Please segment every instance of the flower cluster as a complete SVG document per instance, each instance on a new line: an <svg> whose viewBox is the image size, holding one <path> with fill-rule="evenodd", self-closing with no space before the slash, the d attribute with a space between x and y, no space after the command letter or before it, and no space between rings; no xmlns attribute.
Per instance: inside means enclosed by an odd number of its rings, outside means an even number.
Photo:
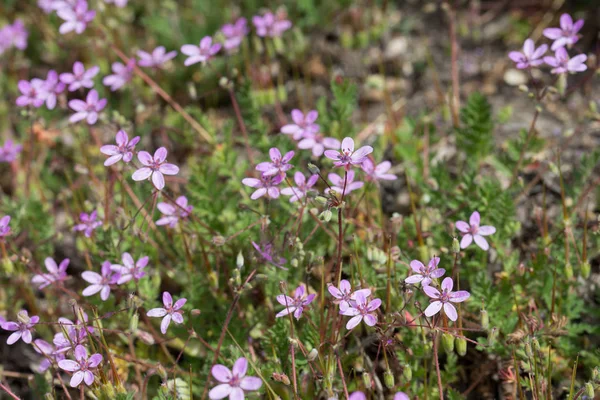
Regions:
<svg viewBox="0 0 600 400"><path fill-rule="evenodd" d="M377 322L377 316L376 311L381 305L381 300L377 298L371 299L371 289L362 289L352 290L350 282L346 280L341 280L337 288L331 284L328 285L328 290L334 298L333 302L339 306L339 310L341 315L353 317L346 323L346 329L351 330L355 328L362 320L369 326L374 326Z"/></svg>
<svg viewBox="0 0 600 400"><path fill-rule="evenodd" d="M91 296L99 292L102 300L106 301L110 294L112 287L116 285L122 285L132 280L137 282L146 275L144 268L148 265L149 257L142 257L136 262L130 254L126 252L122 254L122 264L113 264L108 261L104 261L102 265L100 274L92 271L86 271L82 273L82 278L91 285L82 291L83 296Z"/></svg>
<svg viewBox="0 0 600 400"><path fill-rule="evenodd" d="M23 146L19 144L15 144L12 140L7 140L0 148L0 163L10 163L16 160L19 153L23 150Z"/></svg>

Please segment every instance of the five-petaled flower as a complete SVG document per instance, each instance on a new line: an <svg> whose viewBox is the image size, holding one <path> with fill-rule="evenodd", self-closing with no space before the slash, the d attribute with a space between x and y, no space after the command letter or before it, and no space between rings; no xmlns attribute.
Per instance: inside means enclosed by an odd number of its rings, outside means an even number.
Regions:
<svg viewBox="0 0 600 400"><path fill-rule="evenodd" d="M298 109L293 109L291 113L292 119L294 123L285 125L281 128L281 132L292 136L294 140L300 140L301 138L311 136L319 132L320 127L315 122L318 117L318 113L316 110L312 110L304 114ZM339 147L339 143L335 148Z"/></svg>
<svg viewBox="0 0 600 400"><path fill-rule="evenodd" d="M273 199L278 198L280 194L280 190L277 186L284 180L284 176L280 175L270 176L266 176L262 175L260 179L252 178L244 178L241 182L245 185L257 189L251 194L251 199L255 200L265 195Z"/></svg>
<svg viewBox="0 0 600 400"><path fill-rule="evenodd" d="M41 339L35 339L33 343L34 350L38 353L44 356L39 365L39 372L44 372L52 366L53 362L58 362L65 359L65 355L62 353L57 353L55 349L52 345L45 341Z"/></svg>
<svg viewBox="0 0 600 400"><path fill-rule="evenodd" d="M213 40L211 36L206 36L200 41L199 46L188 44L182 46L181 51L183 54L188 56L184 63L185 66L189 66L195 64L199 62L204 63L208 62L214 55L218 53L222 46L221 44L217 43L213 44Z"/></svg>
<svg viewBox="0 0 600 400"><path fill-rule="evenodd" d="M319 133L309 133L305 132L303 137L298 143L298 147L301 149L311 149L313 156L320 157L324 153L326 148L329 149L338 149L341 144L339 140L330 137L326 137Z"/></svg>
<svg viewBox="0 0 600 400"><path fill-rule="evenodd" d="M211 374L220 384L211 389L208 396L212 400L218 400L223 399L228 396L230 400L244 400L245 396L243 391L256 391L262 386L262 382L260 378L250 376L246 376L248 365L247 359L242 357L236 360L232 370L223 365L219 364L214 365L211 369Z"/></svg>
<svg viewBox="0 0 600 400"><path fill-rule="evenodd" d="M332 284L328 284L328 290L331 295L336 299L332 301L336 304L339 304L340 310L345 310L349 308L351 303L355 304L356 297L357 293L360 293L366 298L371 295L371 289L360 289L353 291L352 290L350 282L344 279L339 282L339 287L337 288Z"/></svg>
<svg viewBox="0 0 600 400"><path fill-rule="evenodd" d="M545 54L548 49L548 45L543 44L536 49L533 39L526 39L524 43L522 52L514 51L510 52L508 55L511 60L515 62L518 69L524 69L538 66L544 63L543 55Z"/></svg>
<svg viewBox="0 0 600 400"><path fill-rule="evenodd" d="M100 151L104 154L109 156L109 158L105 160L104 165L109 166L114 164L121 160L128 164L132 160L136 144L140 141L140 137L137 136L129 140L127 133L123 130L119 130L116 135L116 145L105 145L100 148Z"/></svg>
<svg viewBox="0 0 600 400"><path fill-rule="evenodd" d="M69 7L65 6L57 10L57 15L65 21L59 28L60 34L65 34L74 31L78 34L81 34L86 28L88 23L92 21L96 15L96 11L92 10L88 10L88 4L86 0L78 0L74 7Z"/></svg>
<svg viewBox="0 0 600 400"><path fill-rule="evenodd" d="M10 321L6 321L1 324L2 329L14 332L7 338L7 344L11 345L21 339L28 344L32 342L32 334L34 327L39 321L39 316L33 316L29 317L27 310L20 310L17 315L17 322Z"/></svg>
<svg viewBox="0 0 600 400"><path fill-rule="evenodd" d="M0 145L0 163L5 162L3 163L8 163L12 162L16 160L18 155L23 149L22 145L16 144L11 140L7 140L2 147Z"/></svg>
<svg viewBox="0 0 600 400"><path fill-rule="evenodd" d="M279 295L275 298L280 304L286 307L285 309L276 314L276 318L282 317L292 313L296 319L300 318L303 312L305 307L309 305L314 299L317 295L315 294L306 295L306 288L304 284L302 284L296 288L294 294L294 299L286 295Z"/></svg>
<svg viewBox="0 0 600 400"><path fill-rule="evenodd" d="M152 182L156 189L161 190L164 188L165 184L164 175L176 175L179 171L179 167L173 164L166 163L167 151L166 147L161 147L155 151L154 156L145 151L140 151L138 154L138 159L143 165L143 167L134 172L132 176L133 180L138 181L146 180L151 177Z"/></svg>
<svg viewBox="0 0 600 400"><path fill-rule="evenodd" d="M11 217L7 215L0 218L0 240L3 240L3 238L9 236L11 233L11 229L9 223L10 225Z"/></svg>
<svg viewBox="0 0 600 400"><path fill-rule="evenodd" d="M429 285L433 279L439 278L445 274L445 269L441 268L438 268L440 258L436 256L432 257L426 267L421 261L417 260L413 260L410 262L410 266L415 273L407 278L406 277L405 282L411 284L415 284L421 282L422 286Z"/></svg>
<svg viewBox="0 0 600 400"><path fill-rule="evenodd" d="M363 292L357 292L354 301L349 302L349 307L344 310L340 309L340 314L353 317L346 323L346 329L351 330L357 326L362 320L369 326L374 326L377 322L376 310L381 306L381 300L377 298L368 301Z"/></svg>
<svg viewBox="0 0 600 400"><path fill-rule="evenodd" d="M443 308L445 313L451 321L456 321L458 317L456 308L451 303L457 303L465 301L470 297L470 293L463 290L455 292L452 292L453 284L452 278L447 277L442 281L441 286L442 292L432 286L424 286L423 289L426 295L433 299L433 300L425 310L423 315L430 317L438 313Z"/></svg>
<svg viewBox="0 0 600 400"><path fill-rule="evenodd" d="M107 300L111 291L111 285L117 284L120 278L120 273L112 270L110 261L104 261L101 270L101 274L91 271L84 271L81 276L84 280L91 284L91 285L84 289L82 293L83 296L90 296L100 292L100 296L103 301Z"/></svg>
<svg viewBox="0 0 600 400"><path fill-rule="evenodd" d="M170 324L171 320L176 324L180 324L184 323L181 309L187 301L185 298L178 299L173 305L173 299L169 292L165 291L162 297L164 308L156 308L152 309L147 312L147 316L152 317L163 317L161 324L161 332L165 335Z"/></svg>
<svg viewBox="0 0 600 400"><path fill-rule="evenodd" d="M68 104L71 109L76 112L69 119L70 122L74 123L85 119L90 126L97 122L99 113L104 109L107 103L107 99L99 99L99 93L93 88L87 95L85 101L78 99L71 100Z"/></svg>
<svg viewBox="0 0 600 400"><path fill-rule="evenodd" d="M328 176L329 181L333 183L330 190L328 187L325 191L327 193L333 191L344 195L344 196L355 190L362 188L365 182L355 181L354 182L355 174L354 170L346 171L346 176L341 176L335 173L329 173Z"/></svg>
<svg viewBox="0 0 600 400"><path fill-rule="evenodd" d="M113 74L106 76L103 80L103 84L106 86L110 86L110 91L115 91L119 89L132 79L133 75L133 71L136 64L135 58L130 58L126 64L120 62L116 62L112 64L112 70Z"/></svg>
<svg viewBox="0 0 600 400"><path fill-rule="evenodd" d="M560 28L547 28L543 30L543 35L548 38L554 41L550 49L554 51L559 48L576 43L578 41L579 37L578 33L584 24L584 20L580 19L574 23L572 17L568 14L564 13L560 18Z"/></svg>
<svg viewBox="0 0 600 400"><path fill-rule="evenodd" d="M53 70L49 70L44 84L45 86L45 99L46 107L51 110L55 108L57 101L57 95L63 92L65 88L65 84L59 80L59 77L57 72Z"/></svg>
<svg viewBox="0 0 600 400"><path fill-rule="evenodd" d="M94 373L91 371L94 369L102 362L103 358L101 354L97 353L88 357L88 353L84 346L79 345L75 348L74 353L75 361L66 359L58 362L58 366L63 370L74 373L70 381L70 387L78 387L83 382L88 386L92 385L95 379Z"/></svg>
<svg viewBox="0 0 600 400"><path fill-rule="evenodd" d="M102 221L97 221L97 212L95 209L92 213L88 214L84 212L80 213L80 223L74 226L73 231L83 231L85 236L89 238L92 235L93 231L102 225Z"/></svg>
<svg viewBox="0 0 600 400"><path fill-rule="evenodd" d="M45 83L44 81L38 78L35 78L30 81L22 80L18 82L18 88L22 95L18 97L16 101L16 105L21 107L32 106L36 108L41 107L44 103L47 97Z"/></svg>
<svg viewBox="0 0 600 400"><path fill-rule="evenodd" d="M175 201L176 205L171 204L163 202L157 204L157 207L164 216L156 221L156 225L162 226L163 225L167 225L173 229L177 224L180 219L186 219L191 213L194 207L188 204L188 199L184 196L179 196Z"/></svg>
<svg viewBox="0 0 600 400"><path fill-rule="evenodd" d="M257 15L252 18L252 21L256 29L257 35L263 37L280 37L282 33L291 28L292 24L290 21L275 15L270 11L261 16Z"/></svg>
<svg viewBox="0 0 600 400"><path fill-rule="evenodd" d="M483 236L493 235L497 229L493 226L480 226L480 214L476 211L471 214L468 225L465 221L457 221L455 225L458 230L464 235L460 243L460 247L463 249L467 248L473 241L482 249L486 251L489 249L489 244Z"/></svg>
<svg viewBox="0 0 600 400"><path fill-rule="evenodd" d="M61 73L59 77L62 82L68 85L68 90L72 92L77 90L81 88L92 88L94 85L93 78L97 75L100 70L99 66L94 66L86 70L82 62L76 61L73 66L73 73Z"/></svg>
<svg viewBox="0 0 600 400"><path fill-rule="evenodd" d="M294 166L288 163L293 157L295 153L292 151L287 152L283 157L281 153L277 148L272 148L268 151L272 162L261 162L256 166L256 170L261 171L263 176L267 177L272 176L278 174L285 176L286 172Z"/></svg>
<svg viewBox="0 0 600 400"><path fill-rule="evenodd" d="M551 72L553 74L559 74L581 72L587 70L587 66L585 62L588 56L584 54L580 54L572 58L570 58L565 48L562 47L557 49L554 56L548 56L544 57L544 62L552 67Z"/></svg>
<svg viewBox="0 0 600 400"><path fill-rule="evenodd" d="M393 174L389 174L388 172L391 167L391 163L388 161L384 161L376 166L371 159L367 157L364 160L361 165L361 167L366 174L366 178L370 181L389 180L396 180L397 176Z"/></svg>
<svg viewBox="0 0 600 400"><path fill-rule="evenodd" d="M172 59L177 55L177 51L173 51L167 52L164 46L158 46L150 53L140 50L138 50L137 54L140 59L138 63L139 66L143 67L158 68L162 68L164 64Z"/></svg>
<svg viewBox="0 0 600 400"><path fill-rule="evenodd" d="M340 150L326 150L324 153L326 157L335 161L334 166L338 167L343 166L347 169L349 169L351 165L359 165L365 160L367 155L373 152L373 148L370 146L365 146L361 147L355 151L355 146L352 138L346 137L342 141Z"/></svg>
<svg viewBox="0 0 600 400"><path fill-rule="evenodd" d="M230 52L238 48L242 42L248 31L246 18L241 17L236 20L234 24L226 24L222 26L221 31L225 39L223 46L226 50Z"/></svg>
<svg viewBox="0 0 600 400"><path fill-rule="evenodd" d="M290 198L290 202L294 202L306 196L309 191L314 191L312 188L316 183L318 179L318 175L316 174L310 176L307 181L302 172L298 171L294 174L294 180L297 186L289 187L281 189L281 194L288 196L293 196Z"/></svg>
<svg viewBox="0 0 600 400"><path fill-rule="evenodd" d="M45 266L48 272L48 273L37 274L33 276L31 282L39 288L37 289L43 289L48 286L56 282L60 282L65 280L67 276L66 270L68 266L70 261L68 258L63 260L58 266L54 259L47 257L45 260Z"/></svg>
<svg viewBox="0 0 600 400"><path fill-rule="evenodd" d="M110 266L112 270L118 272L120 276L117 282L118 286L119 285L126 283L133 279L133 280L138 281L146 275L144 269L147 265L149 261L149 257L145 256L141 258L136 262L133 258L130 253L124 252L122 255L122 265L118 265L114 264Z"/></svg>
<svg viewBox="0 0 600 400"><path fill-rule="evenodd" d="M282 266L286 263L286 259L282 257L274 256L274 248L272 243L267 243L262 246L252 241L252 245L261 256L263 260L277 267L286 270L288 269Z"/></svg>

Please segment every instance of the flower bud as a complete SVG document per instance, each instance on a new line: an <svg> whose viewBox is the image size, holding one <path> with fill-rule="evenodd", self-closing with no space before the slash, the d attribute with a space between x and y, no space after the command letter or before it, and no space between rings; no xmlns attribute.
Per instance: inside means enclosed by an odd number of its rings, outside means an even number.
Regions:
<svg viewBox="0 0 600 400"><path fill-rule="evenodd" d="M525 345L525 352L528 358L533 358L533 352L531 347L531 343L530 342L526 342Z"/></svg>
<svg viewBox="0 0 600 400"><path fill-rule="evenodd" d="M458 239L459 238L454 237L452 241L452 252L455 253L460 253L460 243Z"/></svg>
<svg viewBox="0 0 600 400"><path fill-rule="evenodd" d="M135 313L134 313L130 320L129 329L132 333L133 332L137 331L138 327L139 320L139 316L137 312Z"/></svg>
<svg viewBox="0 0 600 400"><path fill-rule="evenodd" d="M315 348L314 348L308 353L307 357L308 361L313 361L317 358L319 354L317 349Z"/></svg>
<svg viewBox="0 0 600 400"><path fill-rule="evenodd" d="M238 269L241 269L244 265L244 260L243 253L240 251L237 256L236 261L236 265Z"/></svg>
<svg viewBox="0 0 600 400"><path fill-rule="evenodd" d="M465 356L467 351L467 341L465 338L461 337L457 337L455 340L456 353L457 352L459 356Z"/></svg>
<svg viewBox="0 0 600 400"><path fill-rule="evenodd" d="M593 384L591 382L587 382L585 385L585 392L587 397L588 395L588 398L592 399L595 397L595 393Z"/></svg>
<svg viewBox="0 0 600 400"><path fill-rule="evenodd" d="M581 275L584 279L588 279L590 275L591 269L590 263L586 261L587 262L582 263L581 268Z"/></svg>
<svg viewBox="0 0 600 400"><path fill-rule="evenodd" d="M489 316L486 310L482 308L480 311L481 323L483 329L487 330L489 327Z"/></svg>
<svg viewBox="0 0 600 400"><path fill-rule="evenodd" d="M405 364L402 372L404 380L410 382L412 379L412 370L411 366L407 363L408 364Z"/></svg>
<svg viewBox="0 0 600 400"><path fill-rule="evenodd" d="M316 202L322 205L326 205L328 201L326 197L320 196L316 196L314 199Z"/></svg>
<svg viewBox="0 0 600 400"><path fill-rule="evenodd" d="M219 235L212 237L212 242L217 246L223 246L226 242L226 238L220 235Z"/></svg>
<svg viewBox="0 0 600 400"><path fill-rule="evenodd" d="M332 212L329 210L325 210L319 215L318 219L325 222L329 222L331 220L332 216Z"/></svg>
<svg viewBox="0 0 600 400"><path fill-rule="evenodd" d="M454 337L450 334L445 332L442 336L442 344L446 353L451 354L454 350Z"/></svg>
<svg viewBox="0 0 600 400"><path fill-rule="evenodd" d="M315 165L311 163L308 163L308 167L309 171L313 174L318 174L320 173L320 169Z"/></svg>
<svg viewBox="0 0 600 400"><path fill-rule="evenodd" d="M293 258L290 263L292 267L297 268L299 264L299 262L297 258Z"/></svg>
<svg viewBox="0 0 600 400"><path fill-rule="evenodd" d="M488 334L488 344L489 346L493 346L494 345L498 335L498 328L495 327L491 329Z"/></svg>
<svg viewBox="0 0 600 400"><path fill-rule="evenodd" d="M600 369L597 367L593 369L592 374L592 380L595 381L599 381L600 379Z"/></svg>
<svg viewBox="0 0 600 400"><path fill-rule="evenodd" d="M370 374L367 372L363 372L362 377L363 383L366 389L371 389L372 387L372 380Z"/></svg>
<svg viewBox="0 0 600 400"><path fill-rule="evenodd" d="M571 279L573 278L573 268L571 263L569 262L567 262L565 266L565 274L566 278L570 280Z"/></svg>
<svg viewBox="0 0 600 400"><path fill-rule="evenodd" d="M390 370L389 369L385 371L384 376L384 382L385 386L389 389L391 389L394 387L395 383L394 376Z"/></svg>

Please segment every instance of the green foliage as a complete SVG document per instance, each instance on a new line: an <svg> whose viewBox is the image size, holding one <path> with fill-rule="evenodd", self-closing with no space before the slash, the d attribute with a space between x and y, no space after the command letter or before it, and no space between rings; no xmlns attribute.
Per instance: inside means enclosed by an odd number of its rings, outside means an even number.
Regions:
<svg viewBox="0 0 600 400"><path fill-rule="evenodd" d="M476 92L470 95L465 105L460 112L461 127L457 129L456 134L458 148L466 154L466 158L472 163L477 163L486 157L491 153L494 144L493 139L494 122L492 116L492 109L490 104L484 95Z"/></svg>

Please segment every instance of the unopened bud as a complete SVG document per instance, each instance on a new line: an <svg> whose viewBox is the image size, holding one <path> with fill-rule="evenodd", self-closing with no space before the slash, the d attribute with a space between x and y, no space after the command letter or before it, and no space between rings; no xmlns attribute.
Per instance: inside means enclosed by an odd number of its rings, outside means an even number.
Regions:
<svg viewBox="0 0 600 400"><path fill-rule="evenodd" d="M489 315L486 310L482 308L480 311L481 323L483 329L486 330L489 328Z"/></svg>
<svg viewBox="0 0 600 400"><path fill-rule="evenodd" d="M167 380L168 376L166 369L160 364L159 364L156 369L157 374L165 381Z"/></svg>
<svg viewBox="0 0 600 400"><path fill-rule="evenodd" d="M327 199L326 197L320 196L316 196L315 199L316 202L322 205L326 205L328 200Z"/></svg>
<svg viewBox="0 0 600 400"><path fill-rule="evenodd" d="M363 372L362 377L363 383L366 389L371 389L372 387L372 380L370 374L367 372Z"/></svg>
<svg viewBox="0 0 600 400"><path fill-rule="evenodd" d="M595 393L593 384L591 382L587 382L585 385L585 392L587 397L588 395L588 398L592 399L595 397Z"/></svg>
<svg viewBox="0 0 600 400"><path fill-rule="evenodd" d="M406 381L411 381L412 379L412 370L411 366L407 363L406 365L405 363L402 373L405 380Z"/></svg>
<svg viewBox="0 0 600 400"><path fill-rule="evenodd" d="M395 383L394 376L390 370L389 369L385 371L384 376L384 381L385 385L388 389L392 389L394 387Z"/></svg>
<svg viewBox="0 0 600 400"><path fill-rule="evenodd" d="M467 341L465 338L461 337L457 337L455 340L455 345L456 351L459 356L465 356L467 351Z"/></svg>
<svg viewBox="0 0 600 400"><path fill-rule="evenodd" d="M566 278L570 280L571 279L573 278L573 268L571 263L570 262L567 262L566 266L565 264L565 274Z"/></svg>
<svg viewBox="0 0 600 400"><path fill-rule="evenodd" d="M495 327L491 329L488 334L488 342L489 346L493 346L494 345L498 335L498 328Z"/></svg>
<svg viewBox="0 0 600 400"><path fill-rule="evenodd" d="M587 262L583 262L581 266L581 275L584 279L588 279L590 275L591 269L590 263L586 261Z"/></svg>
<svg viewBox="0 0 600 400"><path fill-rule="evenodd" d="M600 379L600 369L597 367L593 369L592 374L592 380L595 381L599 381Z"/></svg>
<svg viewBox="0 0 600 400"><path fill-rule="evenodd" d="M455 253L460 253L460 245L459 240L455 237L454 236L452 243L452 252Z"/></svg>
<svg viewBox="0 0 600 400"><path fill-rule="evenodd" d="M317 349L315 348L314 348L308 353L307 357L308 361L313 361L317 358L319 354Z"/></svg>
<svg viewBox="0 0 600 400"><path fill-rule="evenodd" d="M533 350L537 353L538 353L542 350L541 349L538 339L534 337L532 340Z"/></svg>
<svg viewBox="0 0 600 400"><path fill-rule="evenodd" d="M329 222L331 220L332 216L332 212L329 210L325 210L319 215L318 219L325 222Z"/></svg>
<svg viewBox="0 0 600 400"><path fill-rule="evenodd" d="M523 84L522 84L518 86L518 89L523 92L528 92L529 90L527 86Z"/></svg>
<svg viewBox="0 0 600 400"><path fill-rule="evenodd" d="M292 267L297 268L299 264L299 262L297 258L293 258L290 263Z"/></svg>
<svg viewBox="0 0 600 400"><path fill-rule="evenodd" d="M238 269L241 269L244 265L244 260L243 253L240 251L237 256L236 261L236 265Z"/></svg>
<svg viewBox="0 0 600 400"><path fill-rule="evenodd" d="M449 354L453 352L454 350L454 337L450 334L445 332L442 336L442 342L444 350Z"/></svg>
<svg viewBox="0 0 600 400"><path fill-rule="evenodd" d="M533 352L531 347L531 343L530 342L526 342L525 345L525 352L528 358L533 358Z"/></svg>
<svg viewBox="0 0 600 400"><path fill-rule="evenodd" d="M139 316L137 312L135 313L134 313L130 320L129 329L132 333L133 332L137 331L138 327L139 320Z"/></svg>
<svg viewBox="0 0 600 400"><path fill-rule="evenodd" d="M212 242L217 246L223 246L226 242L226 238L222 236L218 235L212 238Z"/></svg>
<svg viewBox="0 0 600 400"><path fill-rule="evenodd" d="M308 163L308 167L309 171L313 174L318 174L320 173L320 169L315 165L311 163Z"/></svg>

